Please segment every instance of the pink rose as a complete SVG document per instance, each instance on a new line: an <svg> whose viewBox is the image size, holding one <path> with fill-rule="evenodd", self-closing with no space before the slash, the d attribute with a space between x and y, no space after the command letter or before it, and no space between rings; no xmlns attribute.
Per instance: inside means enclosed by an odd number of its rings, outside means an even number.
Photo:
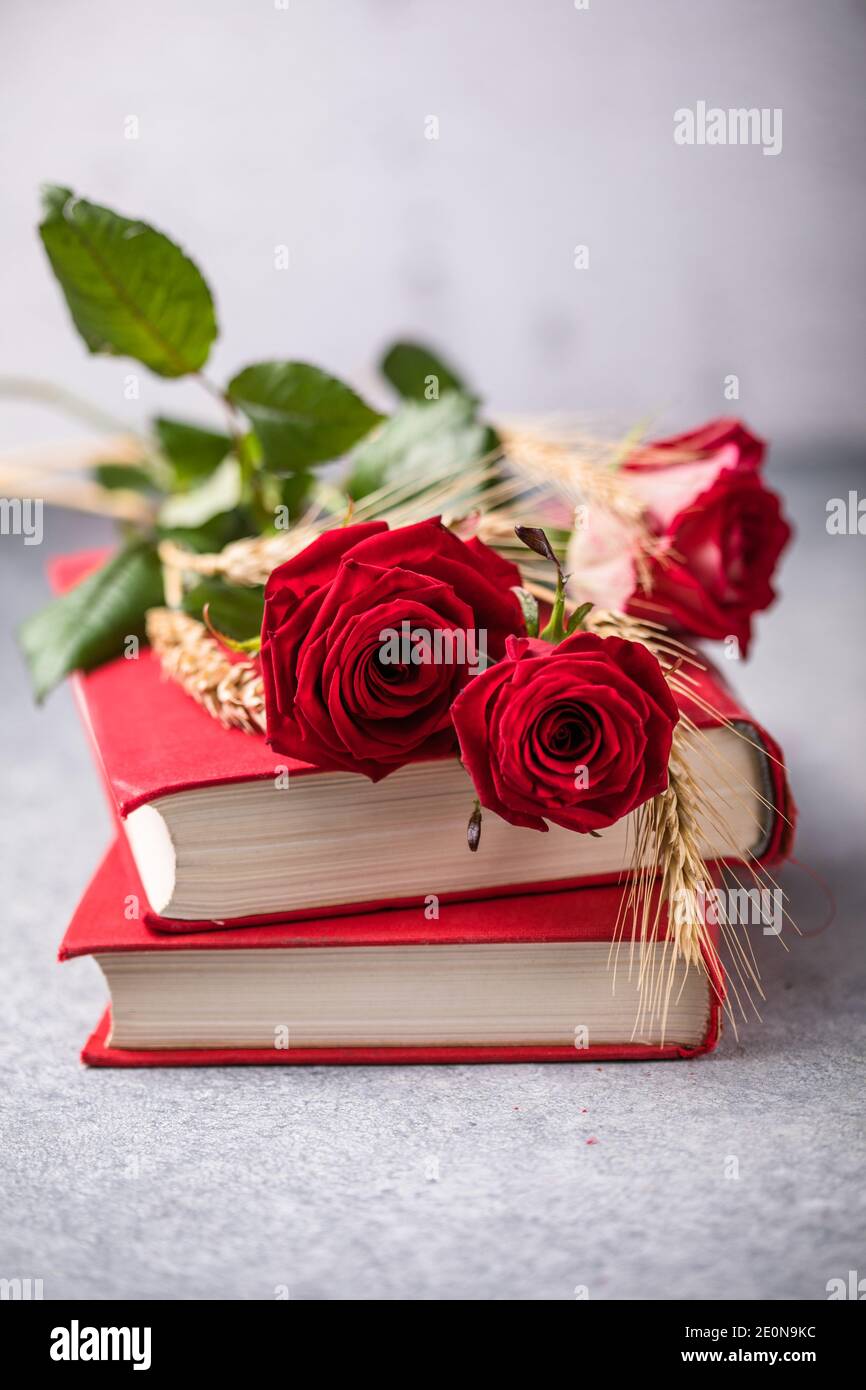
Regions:
<svg viewBox="0 0 866 1390"><path fill-rule="evenodd" d="M628 525L597 507L590 509L587 527L575 530L567 558L575 598L661 622L674 629L709 638L736 637L744 655L749 648L752 614L770 606L775 596L771 582L779 558L792 533L775 494L764 486L760 473L766 446L737 421L717 420L697 430L654 443L651 450L636 453L624 464L621 476L643 507L643 518L657 545L643 572L636 564Z"/></svg>

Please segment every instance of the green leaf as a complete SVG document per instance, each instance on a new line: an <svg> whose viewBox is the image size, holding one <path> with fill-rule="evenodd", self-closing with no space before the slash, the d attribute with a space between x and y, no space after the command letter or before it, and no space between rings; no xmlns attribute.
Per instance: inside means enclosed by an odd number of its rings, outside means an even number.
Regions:
<svg viewBox="0 0 866 1390"><path fill-rule="evenodd" d="M39 230L53 270L61 286L76 327L91 352L132 357L162 377L178 377L199 371L206 361L217 332L214 307L209 288L197 267L173 241L147 224L120 216L107 208L79 199L68 189L48 185L43 194L43 218Z"/></svg>
<svg viewBox="0 0 866 1390"><path fill-rule="evenodd" d="M233 444L229 436L188 423L165 417L157 417L153 423L161 451L172 465L176 487L181 490L191 487L209 477L230 451Z"/></svg>
<svg viewBox="0 0 866 1390"><path fill-rule="evenodd" d="M406 400L376 434L361 443L350 456L346 491L357 501L399 475L402 480L416 473L426 485L433 478L468 467L485 453L487 428L475 419L475 403L464 396L453 391L436 403L422 404Z"/></svg>
<svg viewBox="0 0 866 1390"><path fill-rule="evenodd" d="M266 469L280 476L303 471L311 465L339 457L348 450L383 418L364 403L352 389L319 369L304 363L272 361L251 365L234 377L228 388L228 396L251 420L263 450L263 464Z"/></svg>
<svg viewBox="0 0 866 1390"><path fill-rule="evenodd" d="M289 522L296 521L308 504L310 491L315 479L311 472L301 472L284 477L263 473L259 475L259 483L263 508L270 514L271 529L285 529L285 521L276 522L278 508L286 508Z"/></svg>
<svg viewBox="0 0 866 1390"><path fill-rule="evenodd" d="M95 466L93 470L93 477L104 487L110 489L125 489L143 493L150 493L156 491L157 487L153 478L145 468L136 465L114 464L108 463Z"/></svg>
<svg viewBox="0 0 866 1390"><path fill-rule="evenodd" d="M184 547L200 553L213 553L222 549L230 542L257 534L258 528L249 514L243 507L234 510L217 514L200 526L188 527L158 526L159 539L169 539Z"/></svg>
<svg viewBox="0 0 866 1390"><path fill-rule="evenodd" d="M201 553L217 552L232 541L255 534L259 529L242 500L242 476L238 461L230 456L223 461L204 483L186 492L175 494L164 501L158 516L158 535Z"/></svg>
<svg viewBox="0 0 866 1390"><path fill-rule="evenodd" d="M240 466L235 457L226 457L204 482L189 491L171 496L162 505L159 515L159 526L169 528L186 527L195 528L201 526L220 514L232 511L239 506L242 494L242 482Z"/></svg>
<svg viewBox="0 0 866 1390"><path fill-rule="evenodd" d="M381 371L401 396L423 402L432 402L442 397L446 392L459 391L468 394L467 388L453 369L429 349L422 345L399 341L385 355L381 364Z"/></svg>
<svg viewBox="0 0 866 1390"><path fill-rule="evenodd" d="M257 586L249 588L230 585L222 578L205 578L186 593L183 602L184 611L201 621L205 606L208 605L208 615L212 624L220 633L245 646L252 639L258 639L261 632L264 604L264 586Z"/></svg>
<svg viewBox="0 0 866 1390"><path fill-rule="evenodd" d="M143 635L145 610L164 603L161 567L154 545L139 540L114 555L98 570L24 622L19 631L19 642L27 661L36 698L40 702L68 674L75 669L88 670L121 653L125 637Z"/></svg>
<svg viewBox="0 0 866 1390"><path fill-rule="evenodd" d="M260 634L245 640L234 639L227 635L224 631L213 625L213 621L208 612L206 616L206 624L213 637L222 645L237 653L256 654L261 650L261 638Z"/></svg>
<svg viewBox="0 0 866 1390"><path fill-rule="evenodd" d="M585 619L594 606L593 602L587 602L576 608L572 614L567 624L566 631L568 636L578 630L583 630L585 625Z"/></svg>

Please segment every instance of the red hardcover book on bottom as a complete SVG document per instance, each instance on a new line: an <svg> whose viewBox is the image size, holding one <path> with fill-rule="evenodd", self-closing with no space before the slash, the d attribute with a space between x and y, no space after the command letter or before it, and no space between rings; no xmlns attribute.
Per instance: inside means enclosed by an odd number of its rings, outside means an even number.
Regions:
<svg viewBox="0 0 866 1390"><path fill-rule="evenodd" d="M618 887L589 888L439 906L433 899L422 908L397 908L355 916L200 932L184 937L154 931L137 917L142 890L127 856L115 845L107 854L78 907L60 949L60 959L94 955L108 982L112 1005L83 1049L82 1060L91 1066L138 1066L462 1063L471 1062L648 1060L693 1057L713 1049L719 1037L723 985L703 971L678 968L665 1022L640 1010L636 947L630 970L631 942L613 943L622 892ZM657 979L671 959L663 937L651 949L646 963Z"/></svg>

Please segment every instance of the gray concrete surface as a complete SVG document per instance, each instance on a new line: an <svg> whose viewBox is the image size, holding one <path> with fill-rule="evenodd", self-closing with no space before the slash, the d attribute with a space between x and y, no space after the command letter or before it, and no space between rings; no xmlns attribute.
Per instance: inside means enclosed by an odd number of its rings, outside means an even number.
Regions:
<svg viewBox="0 0 866 1390"><path fill-rule="evenodd" d="M571 1299L580 1285L595 1299L822 1299L828 1279L866 1268L863 1168L864 804L864 538L826 535L825 500L862 485L862 460L807 449L784 455L777 473L800 533L783 574L784 604L761 620L755 658L736 675L744 695L785 745L803 813L797 857L831 883L839 908L834 926L815 936L756 942L767 994L763 1023L749 1022L711 1057L690 1064L116 1072L81 1069L77 1050L104 1005L101 978L90 960L57 967L53 958L65 921L109 836L108 815L67 691L58 692L41 713L32 708L8 628L43 599L46 553L98 542L101 527L59 512L49 515L44 546L28 549L15 537L0 541L4 625L0 720L2 756L2 1116L0 1276L43 1278L46 1297L214 1299L272 1298L282 1286L296 1299ZM808 932L820 925L826 904L809 874L792 866L784 872L795 915ZM739 1160L739 1179L724 1177L729 1157Z"/></svg>

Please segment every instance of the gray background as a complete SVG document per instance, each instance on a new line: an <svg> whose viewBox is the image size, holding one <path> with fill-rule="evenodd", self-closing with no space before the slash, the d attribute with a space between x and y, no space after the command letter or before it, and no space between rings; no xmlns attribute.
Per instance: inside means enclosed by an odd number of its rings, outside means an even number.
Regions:
<svg viewBox="0 0 866 1390"><path fill-rule="evenodd" d="M866 1272L862 1172L863 853L866 804L862 725L863 537L826 535L825 502L862 485L862 114L863 6L851 4L590 4L332 4L150 4L147 9L68 3L4 6L3 23L4 334L0 370L36 373L80 389L133 425L157 406L195 410L193 389L142 381L138 403L122 398L129 364L87 360L69 327L32 235L35 183L48 176L168 227L197 253L217 288L226 335L214 374L271 353L304 356L369 382L376 349L397 331L425 332L451 350L484 388L495 410L597 409L604 417L690 424L722 409L721 376L741 374L741 414L776 441L770 467L799 531L782 575L783 603L760 621L755 657L733 679L786 749L803 815L795 865L783 875L807 937L756 941L767 994L764 1016L695 1064L96 1073L80 1068L76 1053L104 1005L103 985L91 961L55 966L58 936L109 835L109 819L67 689L35 712L10 629L44 599L46 556L109 538L107 526L49 511L43 547L0 539L4 618L0 712L3 1000L1 1277L43 1278L47 1297L269 1298L284 1284L295 1298L570 1299L585 1284L592 1298L824 1298L827 1279ZM784 107L784 153L771 160L755 149L677 149L671 140L672 110L699 100ZM71 427L40 409L0 405L0 445L64 438ZM829 882L839 914L822 933L827 903L811 872ZM572 245L590 243L591 272L571 270ZM273 245L290 245L290 272L273 271ZM441 141L423 140L424 116L440 114ZM140 115L141 140L123 141L123 118ZM739 1159L739 1180L723 1177L728 1157Z"/></svg>
<svg viewBox="0 0 866 1390"><path fill-rule="evenodd" d="M197 387L160 384L142 371L137 404L122 395L129 362L89 361L72 331L33 232L39 182L55 181L170 231L199 259L217 294L223 334L211 370L221 381L251 359L300 356L372 386L376 354L397 334L422 331L458 359L497 411L586 410L631 426L636 419L688 425L725 409L723 378L740 375L740 410L775 439L819 432L845 438L862 427L864 128L866 124L866 6L859 0L593 0L583 13L569 0L285 0L150 0L145 10L107 0L4 0L0 29L4 118L0 125L4 226L0 287L4 324L0 371L46 375L93 396L134 422L157 408L210 409ZM702 100L719 107L783 108L783 151L768 158L756 147L678 147L673 140L673 112ZM22 443L68 427L18 409L4 423L4 437ZM572 268L576 244L590 246L590 270ZM426 116L439 116L440 139L425 140ZM289 247L290 269L273 268L277 245ZM123 137L128 116L138 117L139 139Z"/></svg>

